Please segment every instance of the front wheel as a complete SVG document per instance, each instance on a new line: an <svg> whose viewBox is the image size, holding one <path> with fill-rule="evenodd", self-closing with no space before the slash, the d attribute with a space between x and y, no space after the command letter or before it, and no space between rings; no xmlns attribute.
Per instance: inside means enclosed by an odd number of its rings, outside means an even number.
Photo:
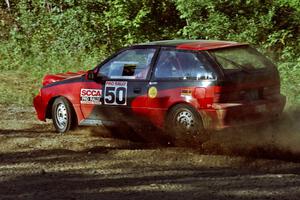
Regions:
<svg viewBox="0 0 300 200"><path fill-rule="evenodd" d="M166 121L167 125L167 131L176 144L189 143L189 144L194 143L202 143L209 139L208 135L204 129L203 125L202 120L198 112L191 106L184 104L179 104L175 106L169 111Z"/></svg>
<svg viewBox="0 0 300 200"><path fill-rule="evenodd" d="M52 118L54 126L57 132L62 133L64 133L68 131L76 126L75 117L72 107L68 100L63 97L60 97L56 99L55 100L52 107Z"/></svg>

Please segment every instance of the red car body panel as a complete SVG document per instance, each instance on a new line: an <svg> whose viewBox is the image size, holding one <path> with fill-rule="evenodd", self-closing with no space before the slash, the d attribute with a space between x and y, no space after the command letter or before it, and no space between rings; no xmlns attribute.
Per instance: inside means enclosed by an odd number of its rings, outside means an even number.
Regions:
<svg viewBox="0 0 300 200"><path fill-rule="evenodd" d="M43 83L42 81L43 86L48 85L48 84L63 80L65 79L72 78L82 75L86 73L85 71L80 71L76 72L70 72L55 74L46 75L43 79Z"/></svg>
<svg viewBox="0 0 300 200"><path fill-rule="evenodd" d="M280 114L283 110L285 103L285 97L278 92L280 85L278 77L273 79L262 79L258 82L252 81L239 83L229 82L222 85L205 85L205 81L201 85L194 83L184 87L180 83L169 86L163 86L168 83L159 83L155 85L157 89L157 95L153 98L149 97L147 90L136 96L130 100L130 104L127 110L139 117L147 120L156 127L160 128L164 128L167 112L175 105L181 103L188 104L192 106L198 111L202 118L204 127L211 130L217 130L229 127L266 121ZM40 91L38 95L34 98L34 106L37 112L38 119L44 121L51 116L51 106L55 98L61 96L65 97L72 105L77 117L78 124L80 124L86 119L94 115L96 105L90 104L81 104L80 94L82 89L91 90L90 94L99 90L104 91L104 83L86 80L84 71L80 71L75 73L69 72L63 74L49 75L45 76L43 82L44 87ZM185 50L202 51L213 49L241 46L246 45L242 43L218 41L196 41L192 42L188 41L186 42L179 42L175 45L175 49ZM219 99L226 98L234 98L235 93L240 93L257 88L271 88L262 91L263 99L252 101L235 100L230 102L223 102ZM161 42L151 43L145 45L167 46L165 41ZM114 105L110 109L117 109ZM127 80L129 84L131 80Z"/></svg>
<svg viewBox="0 0 300 200"><path fill-rule="evenodd" d="M83 119L82 112L81 112L79 99L77 95L80 91L81 84L79 81L78 83L74 83L59 85L54 86L50 88L44 88L40 91L39 95L34 98L34 105L36 109L38 114L38 118L43 121L45 121L47 116L47 112L51 112L51 107L48 107L49 103L53 102L53 100L57 97L61 96L65 97L68 101L72 103L73 106L77 116L78 121L82 120Z"/></svg>

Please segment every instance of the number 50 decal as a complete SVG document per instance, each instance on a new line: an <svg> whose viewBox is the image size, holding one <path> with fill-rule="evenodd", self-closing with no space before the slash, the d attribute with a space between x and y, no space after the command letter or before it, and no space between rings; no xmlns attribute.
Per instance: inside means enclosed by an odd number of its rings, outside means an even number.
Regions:
<svg viewBox="0 0 300 200"><path fill-rule="evenodd" d="M126 105L127 93L127 82L125 81L107 81L105 84L104 103L108 105Z"/></svg>

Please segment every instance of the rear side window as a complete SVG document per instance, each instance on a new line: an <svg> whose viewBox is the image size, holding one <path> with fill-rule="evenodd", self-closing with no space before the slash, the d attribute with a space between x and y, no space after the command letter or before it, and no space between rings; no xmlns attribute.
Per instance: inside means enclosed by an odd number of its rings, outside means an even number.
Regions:
<svg viewBox="0 0 300 200"><path fill-rule="evenodd" d="M254 49L248 46L241 46L243 47L238 47L219 49L210 51L210 52L215 58L225 71L236 70L236 69L248 71L262 69L270 69L274 68L274 65L264 56Z"/></svg>
<svg viewBox="0 0 300 200"><path fill-rule="evenodd" d="M211 67L209 63L203 55L196 52L181 51L173 50L162 50L159 55L154 74L155 79L170 79L193 80L200 80L213 79L215 78L214 74L211 69Z"/></svg>

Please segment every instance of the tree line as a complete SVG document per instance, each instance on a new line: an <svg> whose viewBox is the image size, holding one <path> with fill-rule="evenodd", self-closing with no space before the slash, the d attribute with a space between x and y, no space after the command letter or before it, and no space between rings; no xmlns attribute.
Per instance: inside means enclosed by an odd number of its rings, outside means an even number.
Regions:
<svg viewBox="0 0 300 200"><path fill-rule="evenodd" d="M78 69L94 66L104 57L122 47L133 44L157 40L174 39L206 39L229 40L249 43L255 46L278 62L283 84L282 88L290 98L300 103L300 82L298 78L300 74L300 0L295 0L0 0L0 70L19 70L32 72L33 76L40 77L46 72L53 72Z"/></svg>
<svg viewBox="0 0 300 200"><path fill-rule="evenodd" d="M106 53L110 53L121 47L135 43L157 40L180 38L195 39L217 39L247 42L278 54L276 59L280 59L282 54L292 57L299 57L300 25L300 2L296 0L168 0L83 0L79 1L73 0L2 0L0 5L1 27L1 43L14 43L21 53L25 55L43 52L58 51L62 53L88 52L100 49Z"/></svg>

